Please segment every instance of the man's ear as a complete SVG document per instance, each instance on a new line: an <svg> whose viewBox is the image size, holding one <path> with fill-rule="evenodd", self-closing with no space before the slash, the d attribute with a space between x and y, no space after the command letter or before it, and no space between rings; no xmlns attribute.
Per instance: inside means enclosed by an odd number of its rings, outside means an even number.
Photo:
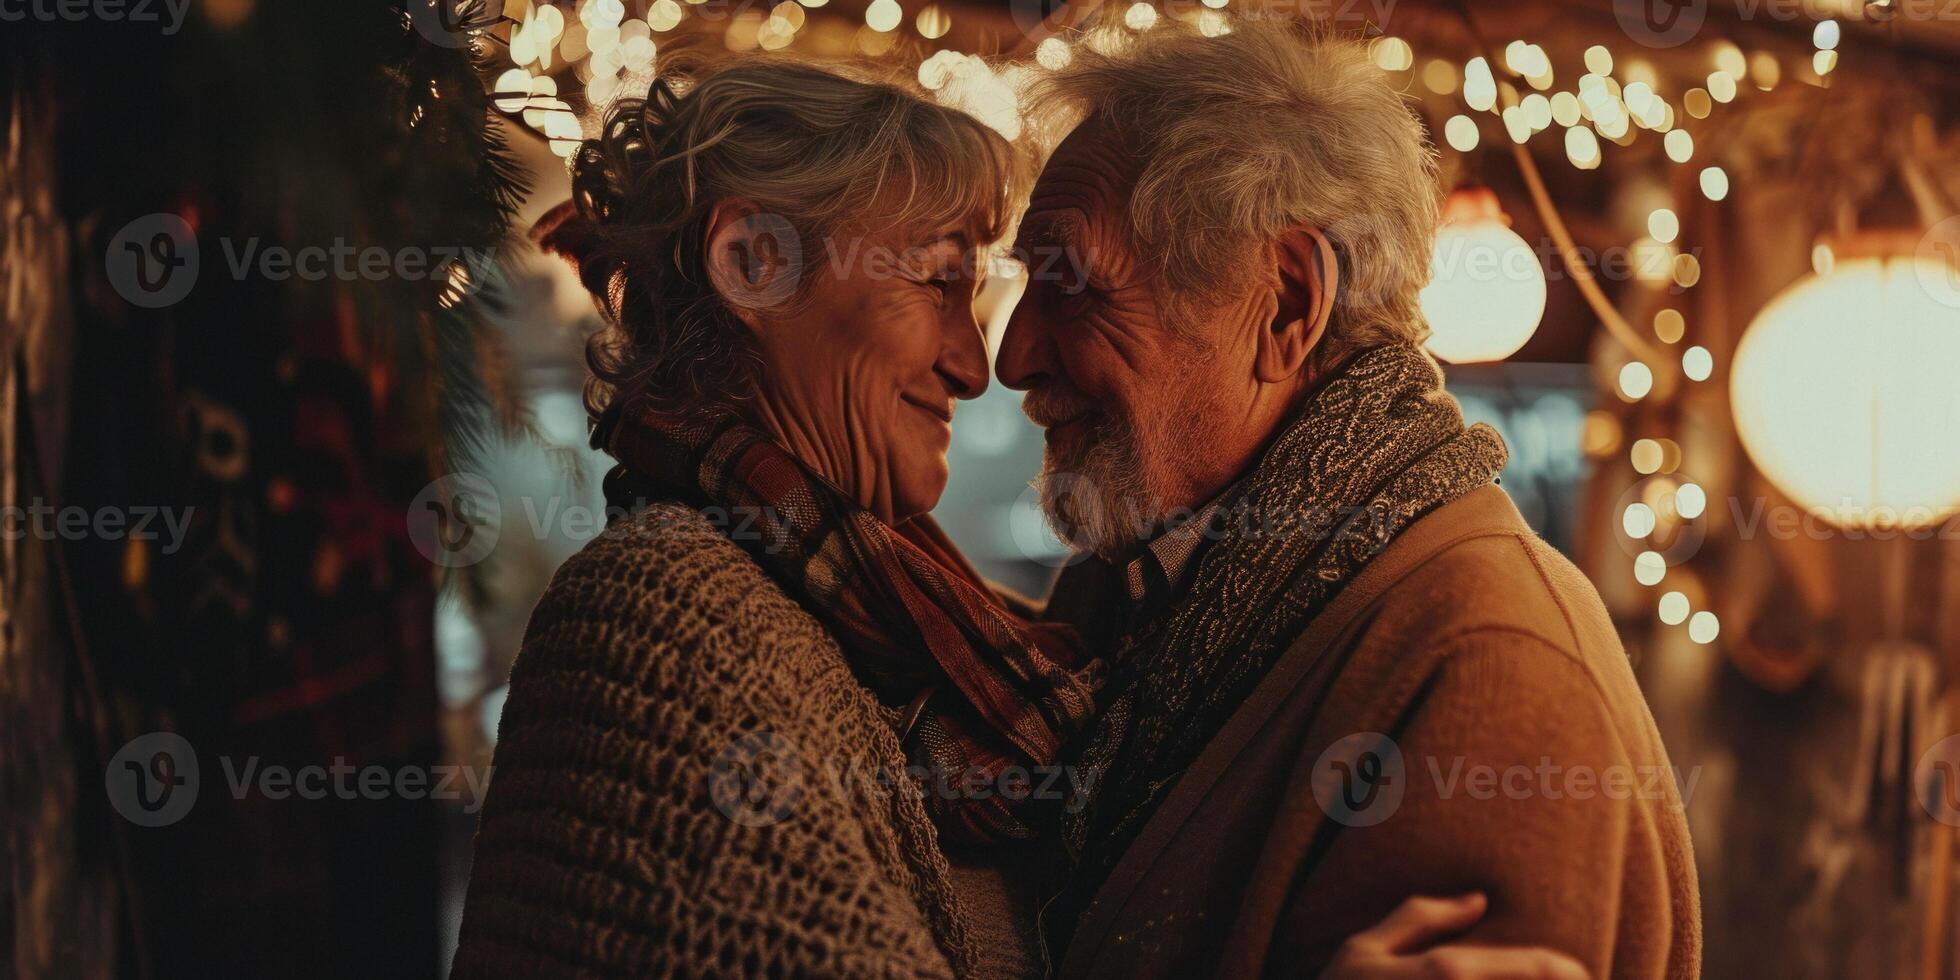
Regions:
<svg viewBox="0 0 1960 980"><path fill-rule="evenodd" d="M1260 381L1274 384L1294 377L1301 371L1329 328L1339 276L1338 260L1328 237L1318 228L1303 226L1285 231L1274 243L1273 250L1279 281L1277 314L1260 339L1254 372Z"/></svg>
<svg viewBox="0 0 1960 980"><path fill-rule="evenodd" d="M737 198L718 201L709 215L706 231L706 268L714 289L731 311L753 328L757 326L761 315L781 305L795 294L801 269L801 251L794 228L781 216L765 212L752 202Z"/></svg>

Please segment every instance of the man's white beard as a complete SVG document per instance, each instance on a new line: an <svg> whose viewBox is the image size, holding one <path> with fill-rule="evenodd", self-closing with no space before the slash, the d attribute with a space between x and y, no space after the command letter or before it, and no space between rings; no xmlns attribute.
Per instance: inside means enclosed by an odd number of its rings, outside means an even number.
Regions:
<svg viewBox="0 0 1960 980"><path fill-rule="evenodd" d="M1118 557L1141 541L1164 510L1148 482L1135 429L1125 420L1108 417L1099 420L1082 448L1063 460L1052 449L1044 455L1044 468L1034 482L1051 531L1072 549L1087 550L1109 561Z"/></svg>

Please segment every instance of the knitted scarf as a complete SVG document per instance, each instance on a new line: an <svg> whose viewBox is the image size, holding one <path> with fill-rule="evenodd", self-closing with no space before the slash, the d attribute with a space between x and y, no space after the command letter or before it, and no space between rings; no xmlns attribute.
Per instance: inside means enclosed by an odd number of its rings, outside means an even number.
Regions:
<svg viewBox="0 0 1960 980"><path fill-rule="evenodd" d="M1075 866L1067 890L1051 913L1050 924L1065 933L1168 791L1305 625L1394 537L1423 515L1494 480L1508 457L1499 435L1483 424L1467 427L1432 358L1414 346L1394 345L1366 350L1316 391L1228 497L1188 590L1120 642L1104 697L1109 705L1072 753L1088 787L1083 804L1060 816L1061 840Z"/></svg>
<svg viewBox="0 0 1960 980"><path fill-rule="evenodd" d="M979 843L1030 837L1026 793L1012 792L1010 766L1036 772L1056 764L1064 743L1092 719L1100 662L1086 656L1075 633L1065 626L1024 620L1005 607L929 516L919 516L894 527L878 519L758 429L729 413L687 420L648 412L629 418L610 413L593 439L623 464L607 478L608 499L624 507L646 499L642 491L696 503L831 630L856 674L891 711L929 812L943 834ZM978 782L989 791L961 790Z"/></svg>

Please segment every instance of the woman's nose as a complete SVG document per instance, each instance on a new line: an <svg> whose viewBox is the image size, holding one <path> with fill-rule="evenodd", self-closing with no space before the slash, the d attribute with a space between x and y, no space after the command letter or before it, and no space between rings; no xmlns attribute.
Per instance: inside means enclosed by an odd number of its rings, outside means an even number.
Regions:
<svg viewBox="0 0 1960 980"><path fill-rule="evenodd" d="M989 366L983 331L972 316L953 318L945 332L946 339L936 367L940 375L945 378L951 394L959 399L971 399L980 396L987 388L989 381Z"/></svg>

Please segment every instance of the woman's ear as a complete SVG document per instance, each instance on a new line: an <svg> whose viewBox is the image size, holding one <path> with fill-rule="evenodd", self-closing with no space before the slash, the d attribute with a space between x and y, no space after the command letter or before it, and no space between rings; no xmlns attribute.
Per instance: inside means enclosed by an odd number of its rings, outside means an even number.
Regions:
<svg viewBox="0 0 1960 980"><path fill-rule="evenodd" d="M1254 371L1262 382L1277 383L1294 377L1301 371L1329 328L1339 276L1338 260L1330 241L1320 229L1304 226L1288 230L1276 240L1273 249L1278 277L1278 309L1273 321L1261 337Z"/></svg>
<svg viewBox="0 0 1960 980"><path fill-rule="evenodd" d="M781 216L761 210L755 203L739 198L719 201L709 215L706 232L706 264L711 283L728 308L752 327L757 327L760 316L786 303L797 291L802 266L800 243L793 226Z"/></svg>

